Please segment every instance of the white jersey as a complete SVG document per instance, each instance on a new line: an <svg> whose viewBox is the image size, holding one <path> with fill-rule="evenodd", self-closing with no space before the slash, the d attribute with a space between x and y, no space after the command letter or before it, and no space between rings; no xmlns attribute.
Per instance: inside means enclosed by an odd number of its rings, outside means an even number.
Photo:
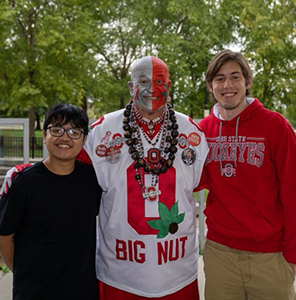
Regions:
<svg viewBox="0 0 296 300"><path fill-rule="evenodd" d="M85 148L93 163L98 179L103 191L99 216L98 230L97 273L98 279L107 284L127 292L147 297L161 297L176 292L194 281L197 277L198 255L198 242L196 238L196 208L192 190L198 186L208 150L207 143L204 135L194 121L187 116L176 112L179 135L178 151L172 167L165 173L160 175L157 190L160 194L151 193L149 200L143 198L142 190L135 178L136 172L133 160L124 141L123 118L123 109L103 116L95 125L88 137ZM145 155L152 146L141 136ZM152 175L145 174L145 186L149 185ZM154 146L159 148L159 142Z"/></svg>

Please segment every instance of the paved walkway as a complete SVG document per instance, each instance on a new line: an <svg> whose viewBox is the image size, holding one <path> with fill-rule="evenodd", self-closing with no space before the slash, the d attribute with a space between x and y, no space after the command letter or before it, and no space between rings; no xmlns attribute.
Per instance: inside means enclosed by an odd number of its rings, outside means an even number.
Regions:
<svg viewBox="0 0 296 300"><path fill-rule="evenodd" d="M0 300L12 300L12 273L10 272L6 274L3 274L0 270ZM201 255L199 258L199 284L200 300L204 300L204 284L205 282L203 270L203 260ZM296 281L295 281L294 285L296 290Z"/></svg>
<svg viewBox="0 0 296 300"><path fill-rule="evenodd" d="M11 300L12 298L12 274L11 272L4 274L1 270L0 272L0 300Z"/></svg>

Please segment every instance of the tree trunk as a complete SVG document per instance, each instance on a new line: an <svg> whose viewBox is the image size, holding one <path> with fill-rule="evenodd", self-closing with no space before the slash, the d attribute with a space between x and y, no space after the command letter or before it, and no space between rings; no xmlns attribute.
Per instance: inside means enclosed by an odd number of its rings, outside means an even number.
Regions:
<svg viewBox="0 0 296 300"><path fill-rule="evenodd" d="M36 115L36 129L34 130L41 130L40 117L40 116L37 112Z"/></svg>
<svg viewBox="0 0 296 300"><path fill-rule="evenodd" d="M123 94L122 94L120 98L120 109L124 108L125 106L125 98Z"/></svg>
<svg viewBox="0 0 296 300"><path fill-rule="evenodd" d="M87 97L83 97L83 99L81 105L83 107L81 107L87 114L88 110L88 104Z"/></svg>

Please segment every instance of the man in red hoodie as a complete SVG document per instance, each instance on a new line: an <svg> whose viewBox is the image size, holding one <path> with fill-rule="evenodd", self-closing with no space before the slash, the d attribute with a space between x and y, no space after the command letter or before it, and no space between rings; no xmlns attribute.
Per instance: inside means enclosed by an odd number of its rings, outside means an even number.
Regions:
<svg viewBox="0 0 296 300"><path fill-rule="evenodd" d="M243 54L225 50L216 55L209 65L206 75L207 86L216 104L210 116L201 121L200 125L206 135L210 150L206 163L205 171L209 192L206 211L208 230L204 256L206 282L205 291L206 300L243 300L247 299L258 300L267 300L296 299L294 287L296 256L296 198L295 194L296 174L296 136L290 124L281 114L265 109L258 99L249 97L252 80L252 72Z"/></svg>

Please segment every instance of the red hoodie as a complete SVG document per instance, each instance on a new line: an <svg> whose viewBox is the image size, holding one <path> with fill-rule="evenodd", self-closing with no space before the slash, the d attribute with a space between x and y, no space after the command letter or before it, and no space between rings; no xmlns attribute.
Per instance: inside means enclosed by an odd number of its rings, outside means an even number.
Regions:
<svg viewBox="0 0 296 300"><path fill-rule="evenodd" d="M283 251L285 258L291 263L296 263L296 196L294 188L296 187L296 136L290 124L281 114L265 109L258 99L255 99L242 113L232 120L228 121L217 118L212 111L212 115L202 120L199 124L205 132L210 149L206 164L205 171L210 192L208 196L206 212L208 231L207 238L235 249L257 252L278 252Z"/></svg>

